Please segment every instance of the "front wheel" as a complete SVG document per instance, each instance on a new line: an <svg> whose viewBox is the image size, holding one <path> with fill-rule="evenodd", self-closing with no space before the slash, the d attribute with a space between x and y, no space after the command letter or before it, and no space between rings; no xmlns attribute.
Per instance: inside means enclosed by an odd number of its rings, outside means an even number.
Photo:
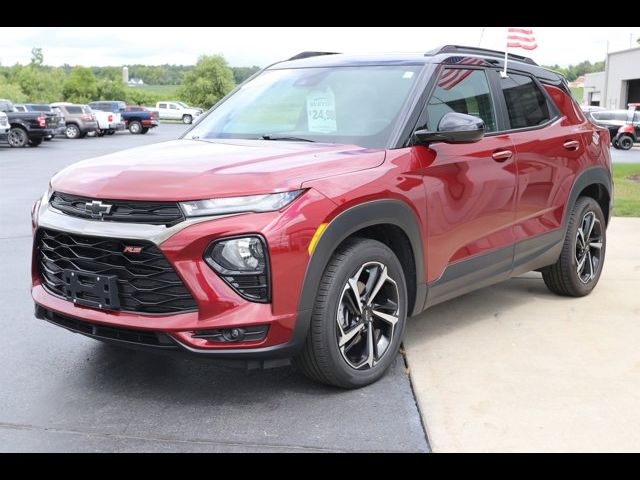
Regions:
<svg viewBox="0 0 640 480"><path fill-rule="evenodd" d="M618 142L619 148L623 150L630 150L633 146L634 141L630 134L629 135L625 134L620 137L617 142Z"/></svg>
<svg viewBox="0 0 640 480"><path fill-rule="evenodd" d="M191 124L193 119L191 115L187 114L182 117L182 119L184 124Z"/></svg>
<svg viewBox="0 0 640 480"><path fill-rule="evenodd" d="M11 147L17 148L21 148L25 146L28 141L28 137L27 132L22 128L18 127L14 127L10 129L8 136L8 142Z"/></svg>
<svg viewBox="0 0 640 480"><path fill-rule="evenodd" d="M551 291L559 295L577 297L588 295L597 284L601 274L606 250L606 227L604 215L598 203L590 197L580 197L570 213L566 235L561 254L557 262L542 271L544 282Z"/></svg>
<svg viewBox="0 0 640 480"><path fill-rule="evenodd" d="M369 239L355 238L347 241L338 249L329 262L321 280L312 314L308 335L302 351L294 361L304 374L319 382L344 388L358 388L374 382L383 376L397 356L404 331L407 312L407 289L402 267L393 252L383 243Z"/></svg>

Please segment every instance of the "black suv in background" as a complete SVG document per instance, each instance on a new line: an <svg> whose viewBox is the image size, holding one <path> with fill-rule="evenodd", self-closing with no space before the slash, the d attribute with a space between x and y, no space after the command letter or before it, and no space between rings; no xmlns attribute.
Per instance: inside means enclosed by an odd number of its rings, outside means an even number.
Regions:
<svg viewBox="0 0 640 480"><path fill-rule="evenodd" d="M64 135L65 131L65 119L60 109L56 107L52 107L47 104L28 103L24 104L18 104L14 105L17 112L41 112L47 114L47 116L54 116L57 123L57 127L55 127L55 133L44 138L47 141L52 139L56 135Z"/></svg>
<svg viewBox="0 0 640 480"><path fill-rule="evenodd" d="M47 136L54 135L58 126L55 114L47 114L43 112L17 112L12 102L5 99L0 99L0 110L6 113L11 127L7 139L10 146L18 148L28 145L35 147L39 146Z"/></svg>

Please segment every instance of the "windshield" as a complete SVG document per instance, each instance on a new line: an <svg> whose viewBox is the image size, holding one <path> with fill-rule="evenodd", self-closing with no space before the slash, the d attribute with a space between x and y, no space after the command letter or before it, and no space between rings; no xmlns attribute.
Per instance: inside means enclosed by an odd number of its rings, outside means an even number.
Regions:
<svg viewBox="0 0 640 480"><path fill-rule="evenodd" d="M288 138L330 143L354 144L369 148L386 148L393 128L422 66L358 66L268 70L244 85L234 94L215 109L186 134L186 138L214 139L225 138L258 139L264 138L276 140Z"/></svg>

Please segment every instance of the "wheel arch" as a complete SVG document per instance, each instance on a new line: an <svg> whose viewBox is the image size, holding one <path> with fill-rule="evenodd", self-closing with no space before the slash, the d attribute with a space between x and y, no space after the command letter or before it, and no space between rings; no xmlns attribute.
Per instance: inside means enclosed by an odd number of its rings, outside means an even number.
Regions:
<svg viewBox="0 0 640 480"><path fill-rule="evenodd" d="M572 187L564 214L563 221L563 225L566 229L570 212L579 197L584 196L590 197L597 201L603 212L608 226L612 208L612 181L609 172L603 167L592 167L585 170L578 175Z"/></svg>
<svg viewBox="0 0 640 480"><path fill-rule="evenodd" d="M426 286L424 282L424 255L421 230L416 216L407 204L398 200L385 199L363 203L350 208L336 216L325 228L313 251L306 270L299 298L296 323L291 341L302 344L307 333L319 283L329 260L337 248L347 239L354 236L361 236L378 240L392 248L404 245L410 247L395 252L405 270L410 303L409 315L414 315L422 311L426 294Z"/></svg>

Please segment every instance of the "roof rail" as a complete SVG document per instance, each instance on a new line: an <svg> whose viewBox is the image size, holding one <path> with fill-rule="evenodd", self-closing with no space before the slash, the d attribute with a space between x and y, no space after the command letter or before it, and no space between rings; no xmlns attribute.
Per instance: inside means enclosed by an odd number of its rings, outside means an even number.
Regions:
<svg viewBox="0 0 640 480"><path fill-rule="evenodd" d="M430 51L425 53L425 56L430 56L442 53L463 53L483 55L499 58L504 58L504 51L500 51L482 48L456 45L443 45L445 46L438 47ZM528 57L509 53L508 58L510 59L537 66L538 64Z"/></svg>
<svg viewBox="0 0 640 480"><path fill-rule="evenodd" d="M292 57L287 60L288 61L303 59L311 57L327 55L331 55L338 54L338 52L322 52L310 51L306 51L298 54Z"/></svg>

